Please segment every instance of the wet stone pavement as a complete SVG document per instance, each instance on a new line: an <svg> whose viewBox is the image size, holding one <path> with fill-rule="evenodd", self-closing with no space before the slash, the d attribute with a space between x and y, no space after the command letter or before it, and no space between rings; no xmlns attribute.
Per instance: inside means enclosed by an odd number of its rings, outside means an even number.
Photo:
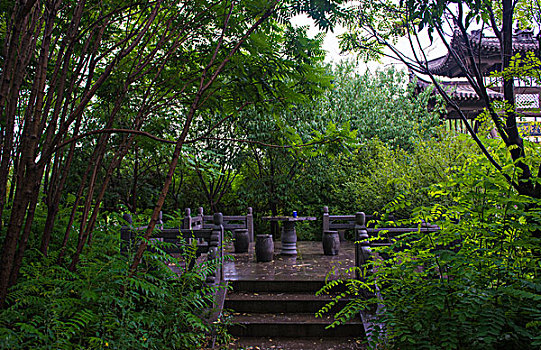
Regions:
<svg viewBox="0 0 541 350"><path fill-rule="evenodd" d="M325 280L327 276L332 279L347 278L353 278L354 274L352 271L348 272L347 269L353 267L355 262L353 242L341 242L339 254L335 256L327 256L323 255L322 242L301 241L297 242L297 248L298 254L295 256L290 256L280 255L281 247L281 242L277 241L274 246L274 260L270 262L256 262L254 248L254 243L251 243L249 248L248 253L234 254L234 249L232 245L226 246L226 254L232 256L233 260L225 261L224 268L225 279L230 281L253 280L307 280L311 281L318 280Z"/></svg>

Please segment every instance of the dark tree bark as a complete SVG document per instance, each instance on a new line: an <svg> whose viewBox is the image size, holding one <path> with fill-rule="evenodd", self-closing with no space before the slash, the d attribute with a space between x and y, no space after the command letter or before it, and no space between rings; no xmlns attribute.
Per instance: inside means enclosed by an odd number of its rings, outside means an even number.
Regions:
<svg viewBox="0 0 541 350"><path fill-rule="evenodd" d="M82 96L68 96L66 101L62 94L65 81L59 73L75 73L71 62L78 62L73 46L81 39L76 36L81 35L79 25L86 1L82 0L74 4L69 30L60 48L60 58L57 58L51 80L47 81L51 57L50 52L52 40L56 22L56 13L61 1L46 1L42 3L29 1L24 5L14 2L13 15L7 36L8 40L4 49L5 57L3 69L0 75L0 112L5 118L6 128L2 128L3 144L0 165L0 216L2 216L6 197L6 187L11 159L15 154L13 147L14 133L21 93L21 88L28 70L28 65L36 51L40 54L35 60L34 78L24 108L24 119L19 127L22 133L18 147L16 182L10 185L14 188L13 203L1 252L0 291L0 304L4 305L8 289L16 280L32 224L40 187L46 166L50 163L57 145L66 135L73 122L79 118L97 91L121 60L136 48L154 20L160 5L160 0L151 5L151 13L135 32L119 43L126 43L105 68L97 79L93 80L93 70L88 70L92 65L79 65L79 72L85 71L83 78L73 74L74 79L88 79ZM57 94L55 107L53 113L49 114L53 93ZM68 113L62 124L58 124L60 114L62 109ZM89 57L96 57L99 41L93 47L97 50ZM101 33L98 31L89 30L90 35ZM98 29L104 22L95 23ZM61 30L56 32L63 35Z"/></svg>

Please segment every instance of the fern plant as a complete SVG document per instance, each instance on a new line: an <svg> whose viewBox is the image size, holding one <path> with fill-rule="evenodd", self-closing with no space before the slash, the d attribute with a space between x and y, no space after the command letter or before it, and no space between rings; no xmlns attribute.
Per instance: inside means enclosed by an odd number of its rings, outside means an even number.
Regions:
<svg viewBox="0 0 541 350"><path fill-rule="evenodd" d="M0 348L5 349L165 349L196 349L209 347L214 340L212 335L220 335L217 344L228 342L227 322L208 323L205 318L213 304L213 297L218 287L209 287L204 284L206 276L217 267L214 263L197 264L190 270L184 268L184 260L194 259L194 249L184 249L185 256L175 258L163 252L169 243L151 241L152 249L145 253L144 260L135 276L127 277L131 256L120 253L119 234L104 224L102 230L95 232L93 245L83 253L77 272L70 272L66 267L57 264L57 253L51 252L48 257L41 256L37 250L30 254L21 270L20 282L9 292L9 307L0 311ZM175 273L171 268L172 264L177 266Z"/></svg>

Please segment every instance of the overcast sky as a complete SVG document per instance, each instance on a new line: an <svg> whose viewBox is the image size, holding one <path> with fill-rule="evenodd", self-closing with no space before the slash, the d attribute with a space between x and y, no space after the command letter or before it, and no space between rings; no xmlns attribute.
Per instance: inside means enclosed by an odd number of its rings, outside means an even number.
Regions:
<svg viewBox="0 0 541 350"><path fill-rule="evenodd" d="M338 63L340 60L349 59L355 60L355 55L346 53L341 55L337 36L345 32L346 29L341 26L334 28L334 32L327 32L324 40L323 47L327 52L326 60L324 61ZM319 33L319 31L312 20L307 15L303 14L294 17L291 22L296 26L309 26L308 33L309 37L313 37ZM359 70L363 71L366 69L374 70L378 68L384 68L392 65L400 67L404 66L397 61L388 58L384 58L381 63L375 62L370 62L367 64L363 62L359 62ZM446 50L440 45L435 45L426 52L429 59L439 57L445 54ZM398 46L403 51L409 51L409 46L405 40L401 44L399 40Z"/></svg>
<svg viewBox="0 0 541 350"><path fill-rule="evenodd" d="M341 55L339 47L338 40L336 36L344 32L346 30L341 26L336 27L333 32L327 32L324 40L323 47L327 52L326 62L338 62L343 59L352 58L352 55L344 54ZM290 22L295 26L309 26L308 32L308 36L312 38L320 32L314 24L313 20L309 18L306 14L296 15Z"/></svg>

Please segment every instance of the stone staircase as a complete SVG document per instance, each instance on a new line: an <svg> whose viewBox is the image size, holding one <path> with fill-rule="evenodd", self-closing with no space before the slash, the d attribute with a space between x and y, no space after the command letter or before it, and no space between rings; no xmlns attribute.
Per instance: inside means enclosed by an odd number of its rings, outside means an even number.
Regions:
<svg viewBox="0 0 541 350"><path fill-rule="evenodd" d="M225 308L233 311L234 326L230 327L230 333L239 340L232 348L245 349L361 349L361 341L364 337L364 328L360 319L355 319L344 325L329 329L325 329L332 321L332 316L328 315L322 318L316 318L314 314L330 300L330 296L316 296L315 294L324 284L324 280L253 280L246 280L230 281L233 291L229 291L225 301ZM337 306L335 311L344 306L345 302Z"/></svg>

